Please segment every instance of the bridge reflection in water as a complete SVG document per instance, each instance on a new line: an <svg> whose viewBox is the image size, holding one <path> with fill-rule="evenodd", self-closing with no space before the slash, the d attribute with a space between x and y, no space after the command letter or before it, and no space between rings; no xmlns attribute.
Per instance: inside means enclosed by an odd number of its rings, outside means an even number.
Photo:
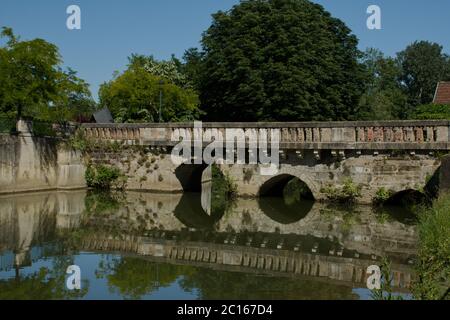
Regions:
<svg viewBox="0 0 450 320"><path fill-rule="evenodd" d="M393 284L397 292L407 292L413 276L412 260L416 251L417 236L415 226L392 220L381 219L370 207L358 206L351 212L329 207L320 203L307 202L295 208L284 205L280 199L239 199L225 212L213 212L209 215L202 209L200 194L157 194L132 192L116 197L88 194L84 191L69 192L51 192L0 197L0 283L4 280L1 273L16 269L16 277L20 277L20 270L43 258L68 254L74 249L78 252L104 253L137 258L165 266L177 266L205 268L215 272L231 272L248 275L286 278L325 283L351 289L355 287L365 288L366 270L369 265L380 264L381 257L388 256L392 262Z"/></svg>

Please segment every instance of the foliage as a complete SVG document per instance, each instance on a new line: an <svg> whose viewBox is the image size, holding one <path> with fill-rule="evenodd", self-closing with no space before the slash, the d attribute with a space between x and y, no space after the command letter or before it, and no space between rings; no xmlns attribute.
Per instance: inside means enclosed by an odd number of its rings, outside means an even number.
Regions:
<svg viewBox="0 0 450 320"><path fill-rule="evenodd" d="M418 278L413 287L414 296L418 299L425 300L450 299L450 207L450 193L442 196L434 202L432 207L427 209L422 209L419 217L419 249L417 267Z"/></svg>
<svg viewBox="0 0 450 320"><path fill-rule="evenodd" d="M229 208L232 203L231 199L232 200L236 198L237 194L237 186L236 184L229 175L223 173L217 165L212 165L212 171L211 210L215 214L219 215L220 212L225 212Z"/></svg>
<svg viewBox="0 0 450 320"><path fill-rule="evenodd" d="M371 295L373 300L403 300L402 296L397 295L393 295L393 291L392 286L393 276L391 270L391 264L388 258L384 257L380 268L381 270L381 288L373 290Z"/></svg>
<svg viewBox="0 0 450 320"><path fill-rule="evenodd" d="M295 178L288 182L283 191L283 195L288 205L296 203L302 200L314 200L314 196L313 196L311 191L307 185L304 182L297 178Z"/></svg>
<svg viewBox="0 0 450 320"><path fill-rule="evenodd" d="M53 124L49 122L37 121L33 121L32 126L34 127L32 128L34 136L47 137L55 137L57 133L56 132L53 127Z"/></svg>
<svg viewBox="0 0 450 320"><path fill-rule="evenodd" d="M410 45L404 50L398 54L397 58L402 70L400 81L408 95L408 101L413 106L430 103L433 99L437 83L444 80L450 80L450 61L449 56L443 53L442 48L439 44L426 41L416 41Z"/></svg>
<svg viewBox="0 0 450 320"><path fill-rule="evenodd" d="M116 153L120 151L125 148L135 148L139 146L125 146L122 142L105 140L101 140L91 139L86 136L83 130L77 130L74 134L70 136L68 140L65 143L67 148L79 151L83 153L95 151L108 152Z"/></svg>
<svg viewBox="0 0 450 320"><path fill-rule="evenodd" d="M424 120L450 120L450 105L425 104L426 105L421 105L415 108L414 112L410 116L411 119Z"/></svg>
<svg viewBox="0 0 450 320"><path fill-rule="evenodd" d="M105 83L100 87L99 96L101 107L108 107L112 113L117 122L155 122L159 120L160 94L162 92L162 108L161 117L162 121L170 121L172 122L194 120L199 116L198 103L198 97L194 90L189 88L184 88L176 84L185 81L178 78L182 76L169 68L174 68L173 64L167 63L158 63L151 57L138 56L134 55L130 60L130 64L127 70L109 82Z"/></svg>
<svg viewBox="0 0 450 320"><path fill-rule="evenodd" d="M81 79L76 76L76 72L70 69L64 72L61 68L62 61L56 46L41 39L36 39L28 41L22 41L14 35L12 29L4 27L1 36L7 38L6 46L0 47L0 113L16 118L22 116L31 117L49 121L64 121L73 120L85 112L91 112L95 106L87 84Z"/></svg>
<svg viewBox="0 0 450 320"><path fill-rule="evenodd" d="M353 203L357 198L361 197L361 189L362 189L361 185L357 185L353 182L351 178L347 178L344 182L343 186L339 187L331 186L326 187L321 190L322 193L325 193L329 200L336 202L345 203Z"/></svg>
<svg viewBox="0 0 450 320"><path fill-rule="evenodd" d="M89 191L85 199L86 212L91 214L98 215L105 213L111 214L112 213L118 211L118 210L124 202L120 194L116 193L112 193L111 191L99 190Z"/></svg>
<svg viewBox="0 0 450 320"><path fill-rule="evenodd" d="M378 50L373 48L368 48L364 54L362 62L365 66L368 73L368 78L367 89L359 102L361 110L361 118L368 120L386 120L404 118L407 107L407 97L402 88L398 80L401 75L401 69L395 59L389 57L385 57L383 53Z"/></svg>
<svg viewBox="0 0 450 320"><path fill-rule="evenodd" d="M16 131L16 119L11 117L8 117L0 116L0 133L12 133Z"/></svg>
<svg viewBox="0 0 450 320"><path fill-rule="evenodd" d="M16 277L11 279L0 279L0 300L51 300L76 299L83 298L87 293L89 289L89 281L82 280L81 290L75 290L71 291L66 288L66 271L67 267L74 264L73 257L69 256L59 256L53 259L51 267L42 267L35 271L27 275L20 275L20 271L17 269Z"/></svg>
<svg viewBox="0 0 450 320"><path fill-rule="evenodd" d="M117 186L115 183L119 181L119 179L122 175L121 171L117 168L110 167L103 165L95 165L91 164L86 168L85 178L88 186L93 188L102 190L106 190L110 189L113 185Z"/></svg>
<svg viewBox="0 0 450 320"><path fill-rule="evenodd" d="M394 193L392 190L387 190L386 188L382 187L379 189L378 189L373 200L373 203L377 205L382 205L392 197Z"/></svg>
<svg viewBox="0 0 450 320"><path fill-rule="evenodd" d="M180 61L173 56L167 61L158 61L152 56L148 56L133 54L129 58L129 69L138 69L143 68L149 73L156 76L163 78L169 82L174 84L180 87L185 88L191 87L191 85L182 69L182 65Z"/></svg>
<svg viewBox="0 0 450 320"><path fill-rule="evenodd" d="M357 39L343 22L333 17L320 6L305 0L251 0L243 1L227 12L219 12L213 15L213 22L202 38L203 51L200 53L190 50L185 57L189 74L194 76L197 89L200 93L201 107L209 120L246 121L269 120L349 120L358 118L358 101L364 90L364 81L365 75L362 64L357 63L360 53L357 47Z"/></svg>
<svg viewBox="0 0 450 320"><path fill-rule="evenodd" d="M114 259L111 261L102 261L97 272L98 278L106 278L111 292L116 292L128 299L139 299L146 294L150 294L162 287L167 287L174 283L181 274L188 275L192 267L186 266L179 266L167 264L159 264L151 262L138 258L125 257L118 259Z"/></svg>

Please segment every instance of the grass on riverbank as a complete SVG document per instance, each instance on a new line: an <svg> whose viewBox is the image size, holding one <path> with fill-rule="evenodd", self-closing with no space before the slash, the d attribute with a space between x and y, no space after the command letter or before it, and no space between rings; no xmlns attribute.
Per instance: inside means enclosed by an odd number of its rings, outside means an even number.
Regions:
<svg viewBox="0 0 450 320"><path fill-rule="evenodd" d="M450 300L450 192L435 200L432 207L424 209L419 215L419 248L417 266L416 264L418 277L413 287L414 295L416 299L427 300Z"/></svg>

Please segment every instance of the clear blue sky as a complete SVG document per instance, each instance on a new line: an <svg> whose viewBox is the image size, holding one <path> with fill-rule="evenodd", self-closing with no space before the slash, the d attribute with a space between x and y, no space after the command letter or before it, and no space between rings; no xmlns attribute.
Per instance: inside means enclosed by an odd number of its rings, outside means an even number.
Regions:
<svg viewBox="0 0 450 320"><path fill-rule="evenodd" d="M240 0L43 0L0 0L0 26L10 26L24 39L43 38L57 45L60 49L65 64L78 71L78 75L90 83L92 92L96 97L99 85L110 79L115 70L123 71L130 53L152 54L159 59L168 59L173 52L179 58L187 48L198 46L203 31L207 29L211 22L211 14L219 10L227 10ZM392 56L414 40L428 40L440 43L446 52L450 54L450 0L314 0L322 5L335 16L341 19L350 27L360 40L360 48L375 47ZM380 5L382 12L382 30L371 31L366 28L366 9L371 4ZM66 27L66 8L72 4L80 5L82 13L82 29L70 31Z"/></svg>

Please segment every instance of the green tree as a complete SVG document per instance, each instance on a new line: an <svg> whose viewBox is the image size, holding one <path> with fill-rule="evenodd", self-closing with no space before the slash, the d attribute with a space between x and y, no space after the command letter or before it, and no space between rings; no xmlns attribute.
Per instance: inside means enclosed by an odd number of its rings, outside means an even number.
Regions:
<svg viewBox="0 0 450 320"><path fill-rule="evenodd" d="M410 116L411 119L424 120L450 120L450 105L427 104L425 105L421 105L416 107L413 112Z"/></svg>
<svg viewBox="0 0 450 320"><path fill-rule="evenodd" d="M402 119L407 117L407 97L402 88L399 81L401 74L401 69L395 59L389 57L385 57L383 53L377 49L369 48L364 54L362 61L365 66L368 73L367 89L361 98L360 102L361 114L361 118L367 120L381 120Z"/></svg>
<svg viewBox="0 0 450 320"><path fill-rule="evenodd" d="M403 51L398 54L398 61L402 68L401 81L408 95L408 100L411 106L415 106L432 102L434 95L437 83L443 80L450 80L450 61L449 56L443 53L442 48L439 44L426 41L416 41L410 45Z"/></svg>
<svg viewBox="0 0 450 320"><path fill-rule="evenodd" d="M71 69L64 71L61 67L62 61L56 46L41 39L36 39L28 41L22 41L14 35L12 29L4 27L1 36L7 38L6 44L0 48L0 113L12 117L28 116L45 120L73 120L81 114L92 111L95 107L87 84L81 79L76 76L76 72Z"/></svg>
<svg viewBox="0 0 450 320"><path fill-rule="evenodd" d="M107 279L110 292L117 293L127 299L140 299L145 295L152 294L160 288L169 286L176 281L182 275L190 275L192 267L186 266L179 266L167 264L163 264L155 263L138 258L125 257L121 258L116 258L112 260L102 260L96 272L98 278L105 278Z"/></svg>
<svg viewBox="0 0 450 320"><path fill-rule="evenodd" d="M133 55L130 60L127 70L110 81L102 85L99 92L100 106L109 108L117 122L156 122L159 118L160 90L162 93L162 121L173 121L171 122L194 120L199 116L198 101L198 97L194 90L190 88L184 76L179 70L178 62L173 59L169 62L156 62L153 58L139 55Z"/></svg>
<svg viewBox="0 0 450 320"><path fill-rule="evenodd" d="M262 120L348 120L358 118L359 111L358 104L359 99L364 90L364 71L358 60L361 54L357 47L358 40L341 20L334 18L321 6L306 0L245 0L227 12L220 11L213 15L213 23L205 33L202 40L203 52L199 55L190 53L189 57L193 58L197 66L194 70L199 73L197 88L200 93L201 107L207 114L206 118L210 120L245 120L249 121ZM201 57L200 67L197 57Z"/></svg>

